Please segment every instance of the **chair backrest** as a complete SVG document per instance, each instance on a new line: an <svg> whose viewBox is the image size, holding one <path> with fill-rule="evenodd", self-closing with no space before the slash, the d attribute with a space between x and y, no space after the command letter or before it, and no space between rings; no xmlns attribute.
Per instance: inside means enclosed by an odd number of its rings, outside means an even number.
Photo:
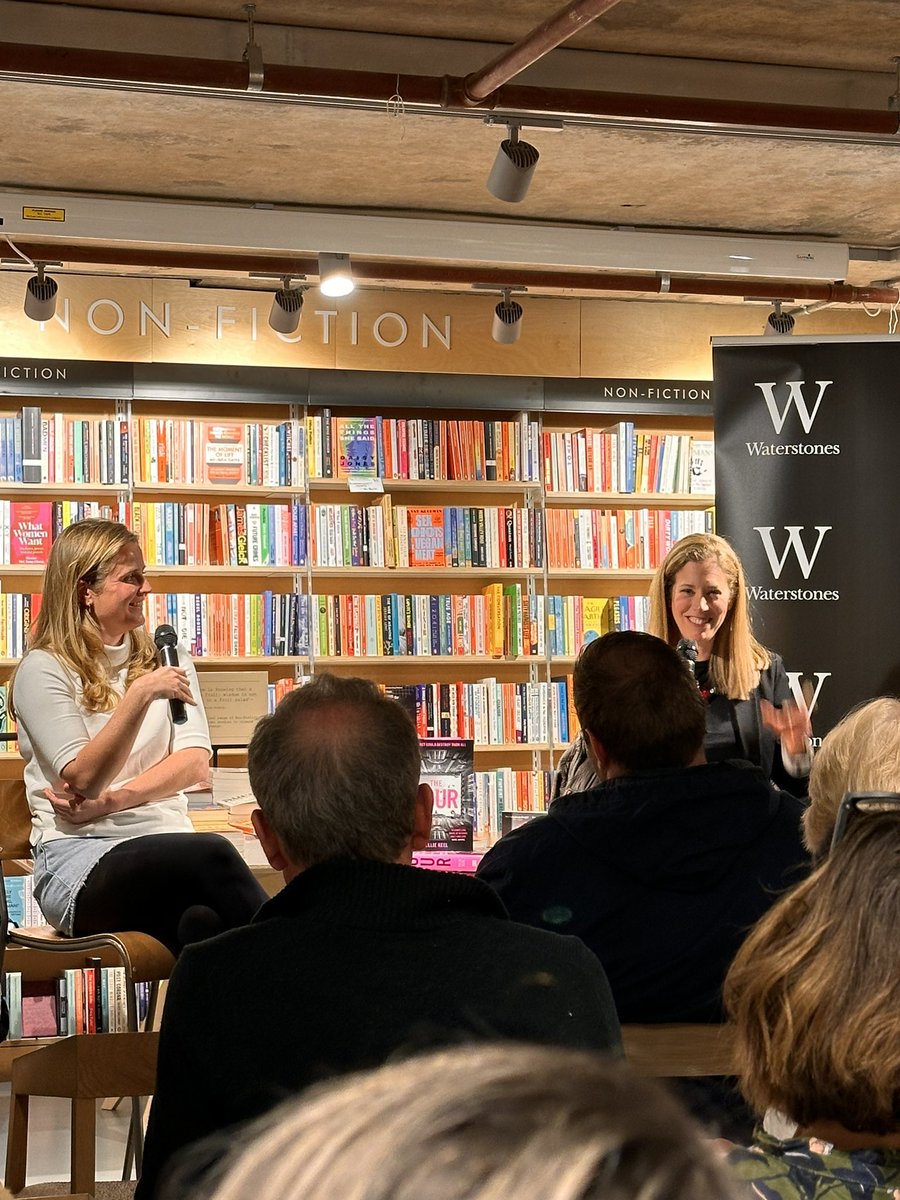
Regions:
<svg viewBox="0 0 900 1200"><path fill-rule="evenodd" d="M626 1025L622 1029L625 1057L638 1073L648 1076L663 1077L714 1076L734 1075L734 1028L728 1025L674 1024L646 1025Z"/></svg>
<svg viewBox="0 0 900 1200"><path fill-rule="evenodd" d="M30 859L32 855L30 840L32 826L31 815L27 802L24 779L0 779L0 861L4 862L15 859Z"/></svg>

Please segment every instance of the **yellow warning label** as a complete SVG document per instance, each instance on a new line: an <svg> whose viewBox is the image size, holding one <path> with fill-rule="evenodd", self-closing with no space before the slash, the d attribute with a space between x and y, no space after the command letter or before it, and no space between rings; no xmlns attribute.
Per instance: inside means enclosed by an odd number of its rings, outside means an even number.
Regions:
<svg viewBox="0 0 900 1200"><path fill-rule="evenodd" d="M24 206L22 212L22 216L24 220L65 222L65 209L61 208L50 208L31 206Z"/></svg>

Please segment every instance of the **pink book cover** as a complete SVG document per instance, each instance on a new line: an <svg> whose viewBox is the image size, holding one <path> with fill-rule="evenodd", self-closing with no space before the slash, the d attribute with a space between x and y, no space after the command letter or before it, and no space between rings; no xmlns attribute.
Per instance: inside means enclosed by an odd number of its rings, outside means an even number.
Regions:
<svg viewBox="0 0 900 1200"><path fill-rule="evenodd" d="M52 502L12 502L10 506L10 562L14 565L45 565L48 559L52 538Z"/></svg>
<svg viewBox="0 0 900 1200"><path fill-rule="evenodd" d="M28 983L24 985L27 990L22 995L22 1037L52 1037L58 1035L58 1030L55 985L53 981L34 983Z"/></svg>

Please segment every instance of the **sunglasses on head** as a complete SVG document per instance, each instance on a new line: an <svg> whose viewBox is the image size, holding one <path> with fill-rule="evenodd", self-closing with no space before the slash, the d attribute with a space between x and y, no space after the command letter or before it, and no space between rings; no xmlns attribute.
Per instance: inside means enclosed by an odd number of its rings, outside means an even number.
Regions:
<svg viewBox="0 0 900 1200"><path fill-rule="evenodd" d="M852 817L883 814L890 811L900 815L900 792L848 792L844 797L839 808L834 828L831 844L832 851L843 836Z"/></svg>

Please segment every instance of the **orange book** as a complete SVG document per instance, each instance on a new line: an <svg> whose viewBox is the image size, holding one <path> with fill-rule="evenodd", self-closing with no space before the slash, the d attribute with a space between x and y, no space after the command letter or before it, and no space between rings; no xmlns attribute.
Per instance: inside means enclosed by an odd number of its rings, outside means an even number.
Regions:
<svg viewBox="0 0 900 1200"><path fill-rule="evenodd" d="M240 486L246 484L246 475L244 426L236 423L229 424L203 422L201 428L201 434L203 446L204 482L211 485Z"/></svg>
<svg viewBox="0 0 900 1200"><path fill-rule="evenodd" d="M409 538L409 567L444 567L446 563L444 539L444 508L425 508L409 507L407 511Z"/></svg>

